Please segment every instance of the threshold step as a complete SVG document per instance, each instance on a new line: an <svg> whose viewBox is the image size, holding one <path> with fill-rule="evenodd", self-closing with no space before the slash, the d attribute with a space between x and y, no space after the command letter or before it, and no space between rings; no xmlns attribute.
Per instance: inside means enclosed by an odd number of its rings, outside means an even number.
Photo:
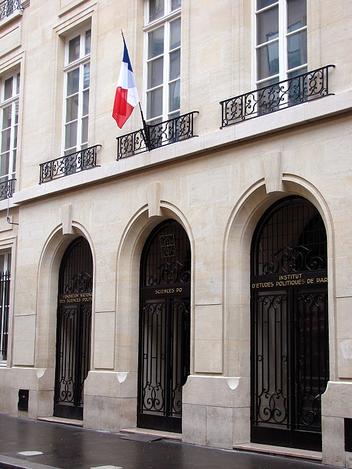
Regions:
<svg viewBox="0 0 352 469"><path fill-rule="evenodd" d="M299 458L317 461L322 461L322 453L318 451L314 451L294 448L284 447L269 445L254 443L246 443L234 446L235 450L251 452L263 453L282 456Z"/></svg>
<svg viewBox="0 0 352 469"><path fill-rule="evenodd" d="M51 416L53 417L38 417L38 419L36 420L43 421L53 423L65 424L68 425L80 427L83 427L83 422L82 420L70 419L59 417Z"/></svg>
<svg viewBox="0 0 352 469"><path fill-rule="evenodd" d="M135 434L144 435L148 436L161 438L166 439L177 440L181 441L183 436L179 433L169 432L159 430L155 430L136 427L131 427L133 428L125 428L120 430L120 434Z"/></svg>

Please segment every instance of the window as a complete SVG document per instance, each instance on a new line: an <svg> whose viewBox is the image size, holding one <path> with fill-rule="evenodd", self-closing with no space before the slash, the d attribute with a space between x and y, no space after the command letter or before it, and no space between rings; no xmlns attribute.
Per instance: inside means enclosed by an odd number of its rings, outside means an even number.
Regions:
<svg viewBox="0 0 352 469"><path fill-rule="evenodd" d="M91 34L90 29L87 29L67 40L65 46L65 66L64 70L65 74L64 87L65 87L64 120L63 153L67 155L88 147L88 126L89 104L90 70Z"/></svg>
<svg viewBox="0 0 352 469"><path fill-rule="evenodd" d="M19 116L19 101L20 79L20 73L17 72L10 75L4 76L1 81L0 98L1 139L0 152L0 183L10 180L15 178L15 174L17 147L18 122Z"/></svg>
<svg viewBox="0 0 352 469"><path fill-rule="evenodd" d="M6 252L4 253L0 253L0 364L6 362L7 358L8 332L9 304L10 290L10 280L11 258L11 252Z"/></svg>
<svg viewBox="0 0 352 469"><path fill-rule="evenodd" d="M279 81L294 77L307 71L307 4L306 0L255 0L256 4L256 75L256 83L258 88L269 86Z"/></svg>
<svg viewBox="0 0 352 469"><path fill-rule="evenodd" d="M181 52L181 19L180 14L181 4L181 0L149 0L146 4L146 25L145 29L146 37L146 98L147 120L149 124L155 124L179 116L180 112L180 74Z"/></svg>

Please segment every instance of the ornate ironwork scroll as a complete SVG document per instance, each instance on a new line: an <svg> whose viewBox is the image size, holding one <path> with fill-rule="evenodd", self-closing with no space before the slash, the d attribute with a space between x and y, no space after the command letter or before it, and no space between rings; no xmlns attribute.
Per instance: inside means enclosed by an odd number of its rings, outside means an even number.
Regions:
<svg viewBox="0 0 352 469"><path fill-rule="evenodd" d="M17 10L22 11L23 9L21 0L5 0L1 2L0 3L0 21L5 18L11 15L11 14Z"/></svg>
<svg viewBox="0 0 352 469"><path fill-rule="evenodd" d="M15 187L16 179L9 179L11 180L4 181L0 183L0 200L4 200L12 197L14 192L15 192Z"/></svg>
<svg viewBox="0 0 352 469"><path fill-rule="evenodd" d="M40 183L48 182L52 180L67 176L79 172L97 167L97 152L101 147L101 145L96 145L62 157L40 164Z"/></svg>
<svg viewBox="0 0 352 469"><path fill-rule="evenodd" d="M181 431L182 399L182 388L189 374L190 352L190 247L187 235L181 226L172 219L161 224L152 232L143 251L141 263L141 287L139 361L138 424L148 428L156 428L175 431Z"/></svg>
<svg viewBox="0 0 352 469"><path fill-rule="evenodd" d="M194 116L198 114L197 110L192 112L188 113L160 123L151 125L146 125L145 129L142 129L117 138L117 160L128 157L174 143L176 143L196 136L194 133Z"/></svg>
<svg viewBox="0 0 352 469"><path fill-rule="evenodd" d="M327 65L327 66L311 71L302 74L292 78L261 88L252 91L220 102L222 109L222 120L221 127L224 127L286 108L333 94L329 90L329 69L336 67L333 65Z"/></svg>
<svg viewBox="0 0 352 469"><path fill-rule="evenodd" d="M252 298L251 348L252 406L252 441L318 450L321 446L321 395L325 391L329 376L327 277L327 241L323 222L316 208L307 201L299 197L289 197L273 205L261 219L253 239L252 248L251 286Z"/></svg>

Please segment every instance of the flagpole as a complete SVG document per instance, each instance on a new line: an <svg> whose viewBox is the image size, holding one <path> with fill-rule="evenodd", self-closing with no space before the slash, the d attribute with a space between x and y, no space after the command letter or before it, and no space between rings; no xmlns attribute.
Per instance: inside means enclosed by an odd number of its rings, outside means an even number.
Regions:
<svg viewBox="0 0 352 469"><path fill-rule="evenodd" d="M145 140L148 151L150 151L150 142L149 127L145 120L141 105L140 101L139 103L139 107L142 121Z"/></svg>
<svg viewBox="0 0 352 469"><path fill-rule="evenodd" d="M146 146L148 150L149 152L150 150L150 145L149 132L149 128L145 120L143 112L140 101L139 99L139 108L142 122L144 135ZM124 44L126 44L125 38L124 35L122 28L121 29L121 33Z"/></svg>

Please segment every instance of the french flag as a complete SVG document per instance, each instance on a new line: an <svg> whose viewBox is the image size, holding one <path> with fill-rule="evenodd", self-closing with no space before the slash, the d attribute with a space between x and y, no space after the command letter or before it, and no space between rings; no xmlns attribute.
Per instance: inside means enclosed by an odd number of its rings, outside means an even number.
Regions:
<svg viewBox="0 0 352 469"><path fill-rule="evenodd" d="M124 50L123 57L115 97L112 116L115 120L119 128L122 128L125 123L132 113L139 101L138 92L136 86L136 82L124 37L123 36Z"/></svg>

